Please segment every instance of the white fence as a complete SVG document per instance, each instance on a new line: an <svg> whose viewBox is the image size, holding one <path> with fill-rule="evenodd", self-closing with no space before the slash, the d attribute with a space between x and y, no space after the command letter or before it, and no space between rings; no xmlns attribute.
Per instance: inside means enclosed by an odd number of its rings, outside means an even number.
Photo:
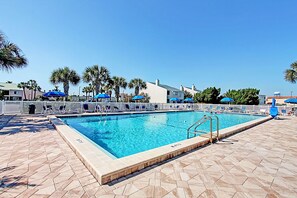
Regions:
<svg viewBox="0 0 297 198"><path fill-rule="evenodd" d="M100 102L74 102L52 101L0 101L0 114L28 114L30 105L35 105L35 114L44 114L46 109L50 113L75 113L92 112L96 110L96 107L100 106L99 107L101 111L127 111L160 110L188 110L211 111L226 111L242 113L268 114L270 106L266 105L239 105L217 104L200 104L172 103L132 103ZM292 110L292 106L279 106L278 108L280 113L289 112Z"/></svg>

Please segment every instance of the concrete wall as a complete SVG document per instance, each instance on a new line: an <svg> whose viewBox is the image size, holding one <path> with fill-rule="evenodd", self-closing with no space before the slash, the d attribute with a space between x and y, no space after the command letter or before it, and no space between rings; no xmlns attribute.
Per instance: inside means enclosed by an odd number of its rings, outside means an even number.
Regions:
<svg viewBox="0 0 297 198"><path fill-rule="evenodd" d="M150 103L167 103L167 90L156 85L148 82L146 82L147 88L147 89L140 90L140 92L147 93L149 95L150 99Z"/></svg>

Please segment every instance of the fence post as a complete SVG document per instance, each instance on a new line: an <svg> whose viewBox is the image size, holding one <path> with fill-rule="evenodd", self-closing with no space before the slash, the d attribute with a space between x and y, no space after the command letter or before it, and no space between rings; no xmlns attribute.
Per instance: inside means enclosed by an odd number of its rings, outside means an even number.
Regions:
<svg viewBox="0 0 297 198"><path fill-rule="evenodd" d="M1 109L0 113L1 115L4 114L4 101L1 101Z"/></svg>

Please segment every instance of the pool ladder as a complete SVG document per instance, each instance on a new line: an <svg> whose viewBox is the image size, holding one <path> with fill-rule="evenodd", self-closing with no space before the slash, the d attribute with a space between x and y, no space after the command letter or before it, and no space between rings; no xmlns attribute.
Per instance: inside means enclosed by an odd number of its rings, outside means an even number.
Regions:
<svg viewBox="0 0 297 198"><path fill-rule="evenodd" d="M212 143L215 137L218 142L219 138L219 120L218 116L211 114L213 115L205 115L200 119L190 126L187 130L187 136L188 140L190 138L190 134L194 134L194 138L195 137L198 135L203 135L208 133L208 131L198 130L197 128L208 121L210 121L210 132L209 130L210 138L210 142ZM216 120L216 135L214 138L213 136L213 120ZM192 131L190 130L194 128L194 130Z"/></svg>

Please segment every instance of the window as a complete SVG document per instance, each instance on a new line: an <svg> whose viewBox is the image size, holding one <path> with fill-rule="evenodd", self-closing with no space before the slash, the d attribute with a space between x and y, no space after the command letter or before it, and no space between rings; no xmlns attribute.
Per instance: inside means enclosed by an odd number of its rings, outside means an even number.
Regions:
<svg viewBox="0 0 297 198"><path fill-rule="evenodd" d="M170 95L170 91L168 89L167 91L167 95Z"/></svg>
<svg viewBox="0 0 297 198"><path fill-rule="evenodd" d="M14 91L14 94L17 94L17 91Z"/></svg>

